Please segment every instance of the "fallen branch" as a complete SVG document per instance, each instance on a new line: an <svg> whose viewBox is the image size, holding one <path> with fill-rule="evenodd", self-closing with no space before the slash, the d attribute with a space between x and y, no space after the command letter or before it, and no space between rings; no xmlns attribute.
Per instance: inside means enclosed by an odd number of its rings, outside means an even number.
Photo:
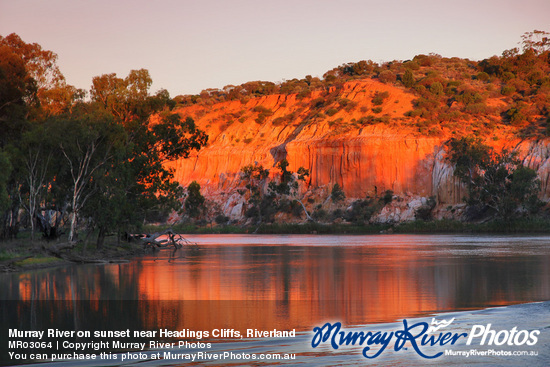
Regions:
<svg viewBox="0 0 550 367"><path fill-rule="evenodd" d="M172 229L168 229L162 232L155 232L157 233L143 235L139 237L140 242L143 244L144 248L150 247L154 249L159 248L166 248L171 246L175 249L181 249L184 245L193 246L198 246L198 244L190 241L181 235L174 233ZM168 238L158 239L162 236L168 236Z"/></svg>

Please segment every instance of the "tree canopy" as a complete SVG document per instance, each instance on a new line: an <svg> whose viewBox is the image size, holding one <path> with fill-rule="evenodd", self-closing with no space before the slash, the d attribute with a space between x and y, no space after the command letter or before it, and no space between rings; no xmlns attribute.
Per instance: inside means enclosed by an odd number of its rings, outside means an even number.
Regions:
<svg viewBox="0 0 550 367"><path fill-rule="evenodd" d="M500 153L482 142L480 138L468 137L450 139L446 144L447 152L446 158L454 167L454 174L466 187L468 191L468 196L464 198L470 210L470 217L475 218L490 215L507 220L520 215L526 215L539 209L541 205L538 195L540 190L540 184L537 178L536 171L525 166L516 158L516 154L505 150Z"/></svg>
<svg viewBox="0 0 550 367"><path fill-rule="evenodd" d="M147 69L131 70L125 78L119 78L113 73L92 78L91 101L84 101L85 92L66 84L63 76L56 63L57 57L53 52L42 49L40 45L24 43L16 34L0 38L0 127L3 133L0 139L0 208L2 212L2 238L16 235L20 224L29 223L34 238L35 222L40 222L41 228L50 227L51 212L67 221L69 241L77 240L78 230L98 231L97 245L101 248L106 233L114 231L120 234L140 225L152 211L156 213L171 210L181 205L183 190L173 179L173 173L166 168L165 162L188 157L191 151L199 149L206 144L208 136L197 128L191 117L184 118L172 111L174 104L166 90L161 90L152 96L149 91L152 81ZM22 218L18 215L20 207L26 210L27 216ZM49 228L48 233L60 233Z"/></svg>

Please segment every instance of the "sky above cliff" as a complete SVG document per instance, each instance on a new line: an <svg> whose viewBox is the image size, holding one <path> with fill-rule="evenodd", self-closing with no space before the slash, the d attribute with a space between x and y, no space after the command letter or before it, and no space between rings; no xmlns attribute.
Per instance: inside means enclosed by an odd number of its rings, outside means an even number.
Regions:
<svg viewBox="0 0 550 367"><path fill-rule="evenodd" d="M457 57L480 60L517 46L523 33L536 29L549 31L550 0L416 0L284 0L272 1L250 0L107 0L85 1L63 0L0 0L0 35L18 33L25 42L36 43L59 54L58 63L69 84L89 90L93 76L115 72L120 77L125 77L131 69L148 68L154 81L152 92L165 87L173 97L179 94L195 94L206 88L221 88L226 85L258 80L278 82L308 75L321 77L327 71L344 63L370 59L376 62L410 59L418 54L436 53L446 57Z"/></svg>

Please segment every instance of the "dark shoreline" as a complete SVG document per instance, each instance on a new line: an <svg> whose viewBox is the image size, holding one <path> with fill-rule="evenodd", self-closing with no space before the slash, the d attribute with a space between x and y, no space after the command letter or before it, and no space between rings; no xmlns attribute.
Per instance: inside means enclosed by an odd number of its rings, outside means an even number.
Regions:
<svg viewBox="0 0 550 367"><path fill-rule="evenodd" d="M518 220L508 222L500 221L494 221L482 223L469 223L453 220L442 220L425 222L417 221L392 225L386 224L357 225L340 223L336 224L308 223L282 224L263 224L256 226L219 225L214 226L178 225L149 225L145 228L145 232L153 233L170 227L174 232L184 234L192 243L192 234L237 234L241 235L252 234L258 235L289 234L328 235L363 235L386 234L458 234L503 235L519 234L524 235L545 235L550 234L550 219L537 218ZM45 242L41 240L35 240L33 244L29 239L23 238L4 242L0 244L0 272L18 272L74 264L97 263L117 263L130 261L133 257L153 252L152 248L144 248L142 244L135 242L118 242L114 236L108 238L103 248L99 250L95 248L95 243L78 243L74 249L67 250L60 256L54 256L43 249Z"/></svg>
<svg viewBox="0 0 550 367"><path fill-rule="evenodd" d="M59 256L55 256L43 248L49 243L42 240L35 240L33 244L29 239L24 238L7 241L0 244L0 272L16 272L39 269L49 268L73 264L78 264L95 263L95 264L128 262L133 257L149 253L141 244L124 242L118 243L113 235L113 240L106 242L103 248L99 250L95 248L95 244L90 243L86 245L82 242L78 243L73 249L63 251Z"/></svg>
<svg viewBox="0 0 550 367"><path fill-rule="evenodd" d="M542 218L533 219L520 219L512 221L502 221L498 220L481 223L471 223L454 220L417 221L394 224L379 224L359 225L343 223L315 223L263 224L254 226L220 225L213 226L179 225L169 226L165 225L147 226L151 232L171 227L176 233L189 234L335 234L455 234L550 234L550 219Z"/></svg>

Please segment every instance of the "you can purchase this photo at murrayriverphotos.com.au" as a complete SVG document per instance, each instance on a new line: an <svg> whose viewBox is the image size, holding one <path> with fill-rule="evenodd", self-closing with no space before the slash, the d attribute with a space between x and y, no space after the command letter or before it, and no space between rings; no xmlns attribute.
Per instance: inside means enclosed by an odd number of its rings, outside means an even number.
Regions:
<svg viewBox="0 0 550 367"><path fill-rule="evenodd" d="M285 0L275 1L75 1L0 0L0 366L76 367L109 366L550 366L550 3L538 1L371 1Z"/></svg>

